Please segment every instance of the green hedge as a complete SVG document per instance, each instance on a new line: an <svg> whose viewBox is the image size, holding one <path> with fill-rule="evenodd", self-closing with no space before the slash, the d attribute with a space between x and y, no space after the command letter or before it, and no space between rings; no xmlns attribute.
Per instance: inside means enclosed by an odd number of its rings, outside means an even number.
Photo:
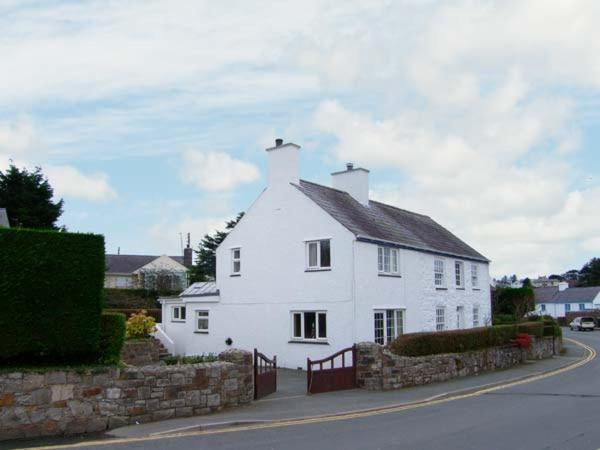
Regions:
<svg viewBox="0 0 600 450"><path fill-rule="evenodd" d="M120 362L121 351L125 340L126 324L126 318L124 314L120 313L104 312L101 317L100 343L99 348L100 362L107 364L116 364Z"/></svg>
<svg viewBox="0 0 600 450"><path fill-rule="evenodd" d="M519 324L497 325L490 327L484 327L462 330L456 330L437 332L426 332L406 334L401 336L390 344L390 350L397 355L406 356L421 356L448 353L458 353L511 344L517 333L525 333L540 337L547 335L552 336L560 336L560 327L551 324L553 334L546 334L547 325L543 320L535 322L526 322Z"/></svg>
<svg viewBox="0 0 600 450"><path fill-rule="evenodd" d="M162 322L162 309L147 309L143 308L133 309L111 308L109 309L105 309L104 312L111 313L119 313L123 314L128 318L135 313L139 313L142 309L146 311L146 315L154 318L157 323Z"/></svg>
<svg viewBox="0 0 600 450"><path fill-rule="evenodd" d="M420 356L447 353L457 353L482 349L494 346L508 345L515 336L517 332L517 325L496 325L498 326L476 328L465 330L456 330L437 332L427 332L406 334L393 341L390 345L390 348L393 353L404 356Z"/></svg>
<svg viewBox="0 0 600 450"><path fill-rule="evenodd" d="M52 231L0 228L0 305L2 312L0 316L0 364L27 363L65 363L88 362L97 358L99 343L102 293L105 265L103 236Z"/></svg>
<svg viewBox="0 0 600 450"><path fill-rule="evenodd" d="M159 297L177 296L181 291L162 290L162 291L138 289L126 289L104 288L105 307L109 309L145 309L147 310L160 308Z"/></svg>
<svg viewBox="0 0 600 450"><path fill-rule="evenodd" d="M494 314L493 317L493 325L510 324L515 323L516 319L514 315L510 314Z"/></svg>

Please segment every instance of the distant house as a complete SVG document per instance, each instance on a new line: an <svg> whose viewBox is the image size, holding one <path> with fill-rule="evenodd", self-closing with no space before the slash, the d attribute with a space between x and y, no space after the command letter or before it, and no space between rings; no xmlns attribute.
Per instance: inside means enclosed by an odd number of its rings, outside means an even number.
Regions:
<svg viewBox="0 0 600 450"><path fill-rule="evenodd" d="M560 280L555 278L549 278L545 276L541 276L536 279L531 279L531 283L534 288L551 287L556 287L560 284Z"/></svg>
<svg viewBox="0 0 600 450"><path fill-rule="evenodd" d="M565 317L566 313L574 311L584 311L600 308L600 286L590 287L570 288L567 282L562 282L556 287L546 287L534 289L536 309L537 313L546 314L555 317Z"/></svg>
<svg viewBox="0 0 600 450"><path fill-rule="evenodd" d="M10 224L9 224L7 212L5 208L0 208L0 227L3 227L10 228Z"/></svg>
<svg viewBox="0 0 600 450"><path fill-rule="evenodd" d="M188 287L188 269L192 264L191 249L186 249L185 256L167 256L106 254L105 288L136 289L182 290Z"/></svg>

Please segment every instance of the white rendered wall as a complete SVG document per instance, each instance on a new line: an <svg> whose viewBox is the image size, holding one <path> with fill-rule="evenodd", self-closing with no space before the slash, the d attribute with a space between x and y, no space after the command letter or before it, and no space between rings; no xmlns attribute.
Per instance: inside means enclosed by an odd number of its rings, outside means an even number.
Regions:
<svg viewBox="0 0 600 450"><path fill-rule="evenodd" d="M363 242L356 242L356 311L357 341L374 341L374 309L405 309L404 333L436 330L436 306L445 306L446 329L457 329L456 307L462 305L464 322L462 328L473 328L473 306L479 306L479 326L489 325L491 321L491 304L489 284L489 264L473 262L456 258L442 257L410 250L399 249L401 278L379 276L377 264L377 245ZM446 290L437 290L434 284L434 259L443 259L445 263ZM454 260L460 260L464 262L465 284L464 289L457 289L455 285L454 272ZM470 264L478 264L479 282L477 288L471 285Z"/></svg>

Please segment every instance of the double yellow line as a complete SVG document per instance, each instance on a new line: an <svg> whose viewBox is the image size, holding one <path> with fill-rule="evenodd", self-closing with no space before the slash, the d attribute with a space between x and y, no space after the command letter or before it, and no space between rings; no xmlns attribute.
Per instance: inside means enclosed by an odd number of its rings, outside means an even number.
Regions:
<svg viewBox="0 0 600 450"><path fill-rule="evenodd" d="M418 401L397 406L385 407L368 410L356 411L338 414L291 419L279 421L241 426L234 426L215 429L171 433L138 437L109 439L82 442L74 444L39 447L33 447L33 449L55 449L78 448L96 446L115 445L158 440L209 435L245 431L275 428L320 423L356 419L385 414L400 412L428 406L443 404L453 401L475 397L492 392L536 381L570 371L589 363L597 356L597 352L591 347L580 342L567 338L563 338L583 348L588 353L585 357L573 363L558 369L500 385L496 385L471 392L438 399Z"/></svg>

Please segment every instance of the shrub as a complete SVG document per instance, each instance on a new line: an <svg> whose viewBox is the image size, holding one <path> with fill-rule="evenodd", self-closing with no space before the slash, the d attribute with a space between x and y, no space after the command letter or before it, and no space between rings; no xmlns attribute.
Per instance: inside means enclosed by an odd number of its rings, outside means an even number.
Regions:
<svg viewBox="0 0 600 450"><path fill-rule="evenodd" d="M126 320L125 315L118 313L108 313L104 312L101 317L100 348L99 347L100 362L107 364L116 364L120 362L120 357L125 338L126 328Z"/></svg>
<svg viewBox="0 0 600 450"><path fill-rule="evenodd" d="M97 358L99 345L102 292L105 268L104 237L99 235L70 233L54 231L0 228L0 307L3 311L0 315L0 364L25 364L80 363L93 361Z"/></svg>
<svg viewBox="0 0 600 450"><path fill-rule="evenodd" d="M128 318L136 313L140 312L140 309L118 308L110 308L103 311L105 312L118 313L122 313ZM162 320L162 309L145 309L147 315L154 318L155 322L158 323Z"/></svg>
<svg viewBox="0 0 600 450"><path fill-rule="evenodd" d="M138 338L144 338L148 336L155 331L155 322L154 318L147 316L145 309L133 315L127 320L126 325L126 335L127 339Z"/></svg>
<svg viewBox="0 0 600 450"><path fill-rule="evenodd" d="M521 323L517 325L517 329L518 333L524 333L535 336L540 337L544 336L544 323L540 321L535 322L527 322Z"/></svg>
<svg viewBox="0 0 600 450"><path fill-rule="evenodd" d="M515 316L511 314L494 314L493 319L493 325L510 324L515 323L516 321Z"/></svg>

